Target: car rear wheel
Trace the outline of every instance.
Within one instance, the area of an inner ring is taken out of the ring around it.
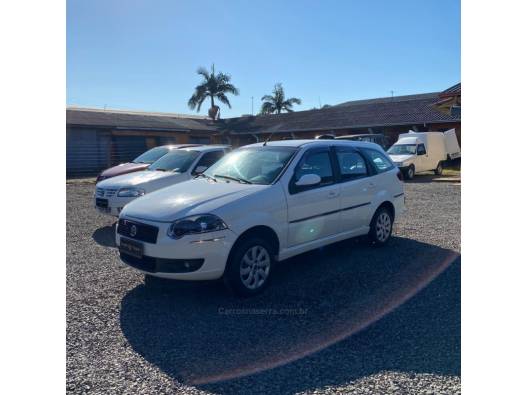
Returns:
[[[380,207],[373,216],[370,226],[369,238],[375,245],[380,246],[384,245],[388,242],[390,238],[392,233],[393,223],[393,218],[391,213],[387,207]]]
[[[437,165],[437,166],[434,172],[435,172],[436,175],[442,175],[443,171],[443,167],[442,162],[439,162]]]
[[[265,239],[258,237],[249,237],[235,246],[228,261],[224,277],[227,286],[237,295],[246,297],[254,295],[264,290],[267,285],[268,285],[274,261],[271,246]]]

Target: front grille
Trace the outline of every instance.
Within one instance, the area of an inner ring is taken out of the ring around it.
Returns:
[[[123,262],[137,269],[151,273],[187,273],[199,270],[203,265],[205,259],[173,259],[155,258],[147,256],[144,256],[140,258],[135,257],[120,251],[120,256]]]
[[[105,192],[105,197],[111,197],[115,195],[117,191],[117,189],[106,189]]]
[[[99,197],[111,197],[115,195],[117,191],[117,189],[103,188],[96,188],[96,196]]]
[[[134,239],[154,244],[157,242],[157,238],[159,229],[157,227],[125,219],[120,219],[118,225],[117,232],[121,235]]]

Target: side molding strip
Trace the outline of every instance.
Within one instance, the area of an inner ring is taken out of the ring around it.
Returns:
[[[288,222],[291,224],[300,222],[316,218],[333,214],[340,212],[349,210],[365,206],[371,204],[371,202],[366,202],[368,203],[364,203],[352,206],[342,209],[332,211],[312,216],[299,219],[292,221]]]

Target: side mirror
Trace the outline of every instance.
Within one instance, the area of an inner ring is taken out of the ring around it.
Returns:
[[[303,187],[308,186],[312,186],[320,184],[322,180],[320,176],[315,174],[305,174],[294,184],[297,186]]]
[[[194,171],[194,174],[200,174],[207,170],[208,167],[206,166],[197,166]]]
[[[422,151],[418,151],[417,154],[418,156],[423,155],[426,153]]]

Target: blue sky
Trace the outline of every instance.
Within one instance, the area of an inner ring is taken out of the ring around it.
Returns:
[[[240,96],[230,98],[232,110],[221,104],[222,118],[251,113],[251,97],[254,97],[254,112],[260,109],[262,95],[270,93],[276,81],[283,83],[286,95],[300,97],[304,103],[295,109],[300,110],[357,99],[388,96],[409,94],[442,90],[460,81],[460,2],[456,0],[340,1],[277,1],[141,0],[67,0],[67,104],[72,105],[186,113],[194,113],[186,105],[200,79],[195,71],[200,66],[216,65],[216,69],[231,74],[233,83],[240,89]],[[199,113],[205,116],[209,105],[208,101]]]

